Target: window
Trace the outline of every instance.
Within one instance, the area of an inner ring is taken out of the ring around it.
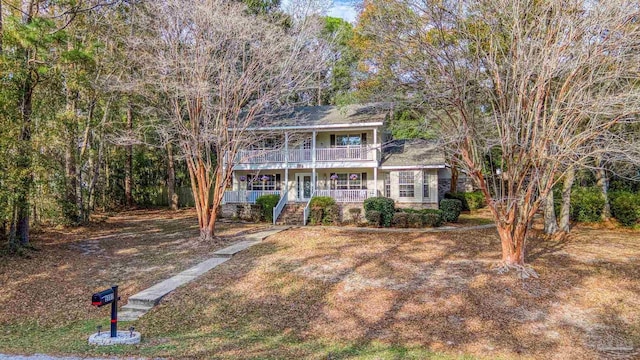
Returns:
[[[352,189],[367,189],[366,183],[367,181],[367,174],[365,173],[357,174],[359,173],[332,173],[330,176],[331,189],[345,190]]]
[[[355,146],[366,145],[367,141],[366,133],[359,134],[344,134],[340,135],[330,134],[330,143],[331,147],[338,147]]]
[[[399,174],[399,197],[410,198],[415,197],[415,188],[414,171],[400,171]]]
[[[247,181],[247,190],[263,191],[267,191],[280,190],[281,188],[280,174],[269,175],[263,174],[250,174],[246,177]]]
[[[423,197],[424,199],[428,199],[430,196],[430,178],[431,174],[427,171],[424,171],[423,174]]]
[[[384,179],[385,197],[391,197],[391,184],[390,173],[384,173]]]

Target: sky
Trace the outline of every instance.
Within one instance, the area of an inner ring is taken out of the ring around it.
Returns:
[[[357,16],[357,11],[352,0],[334,0],[332,5],[329,9],[327,13],[328,16],[337,17],[341,18],[354,24]]]

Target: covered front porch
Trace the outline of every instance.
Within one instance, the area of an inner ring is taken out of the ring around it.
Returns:
[[[366,168],[343,168],[341,169],[297,169],[271,170],[259,172],[251,171],[234,171],[232,187],[225,192],[224,203],[254,203],[258,197],[268,194],[276,194],[286,197],[286,202],[308,202],[313,196],[330,196],[340,203],[360,203],[370,197],[379,196],[377,173],[376,169]]]

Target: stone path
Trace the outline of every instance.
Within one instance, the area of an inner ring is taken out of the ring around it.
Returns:
[[[217,251],[213,253],[213,257],[198,264],[174,276],[138,293],[131,296],[127,304],[121,308],[118,319],[122,321],[131,321],[136,320],[146,313],[160,302],[162,298],[177,288],[190,282],[230,259],[234,255],[250,247],[259,243],[264,239],[272,235],[289,228],[290,227],[274,227],[272,229],[249,234],[243,236],[244,240],[237,242],[230,246]]]

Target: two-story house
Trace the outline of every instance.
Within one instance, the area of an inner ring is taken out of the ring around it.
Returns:
[[[384,196],[395,199],[397,206],[429,208],[438,208],[438,173],[446,173],[443,151],[428,141],[382,141],[382,131],[390,112],[381,105],[354,105],[341,109],[331,106],[321,106],[298,108],[290,116],[289,120],[280,125],[276,122],[267,129],[256,128],[252,130],[269,132],[269,137],[253,148],[240,150],[233,168],[232,186],[224,194],[224,204],[253,203],[260,196],[266,194],[280,194],[282,199],[278,213],[285,204],[306,203],[314,196],[330,196],[345,207],[360,206],[366,198],[377,196]]]

